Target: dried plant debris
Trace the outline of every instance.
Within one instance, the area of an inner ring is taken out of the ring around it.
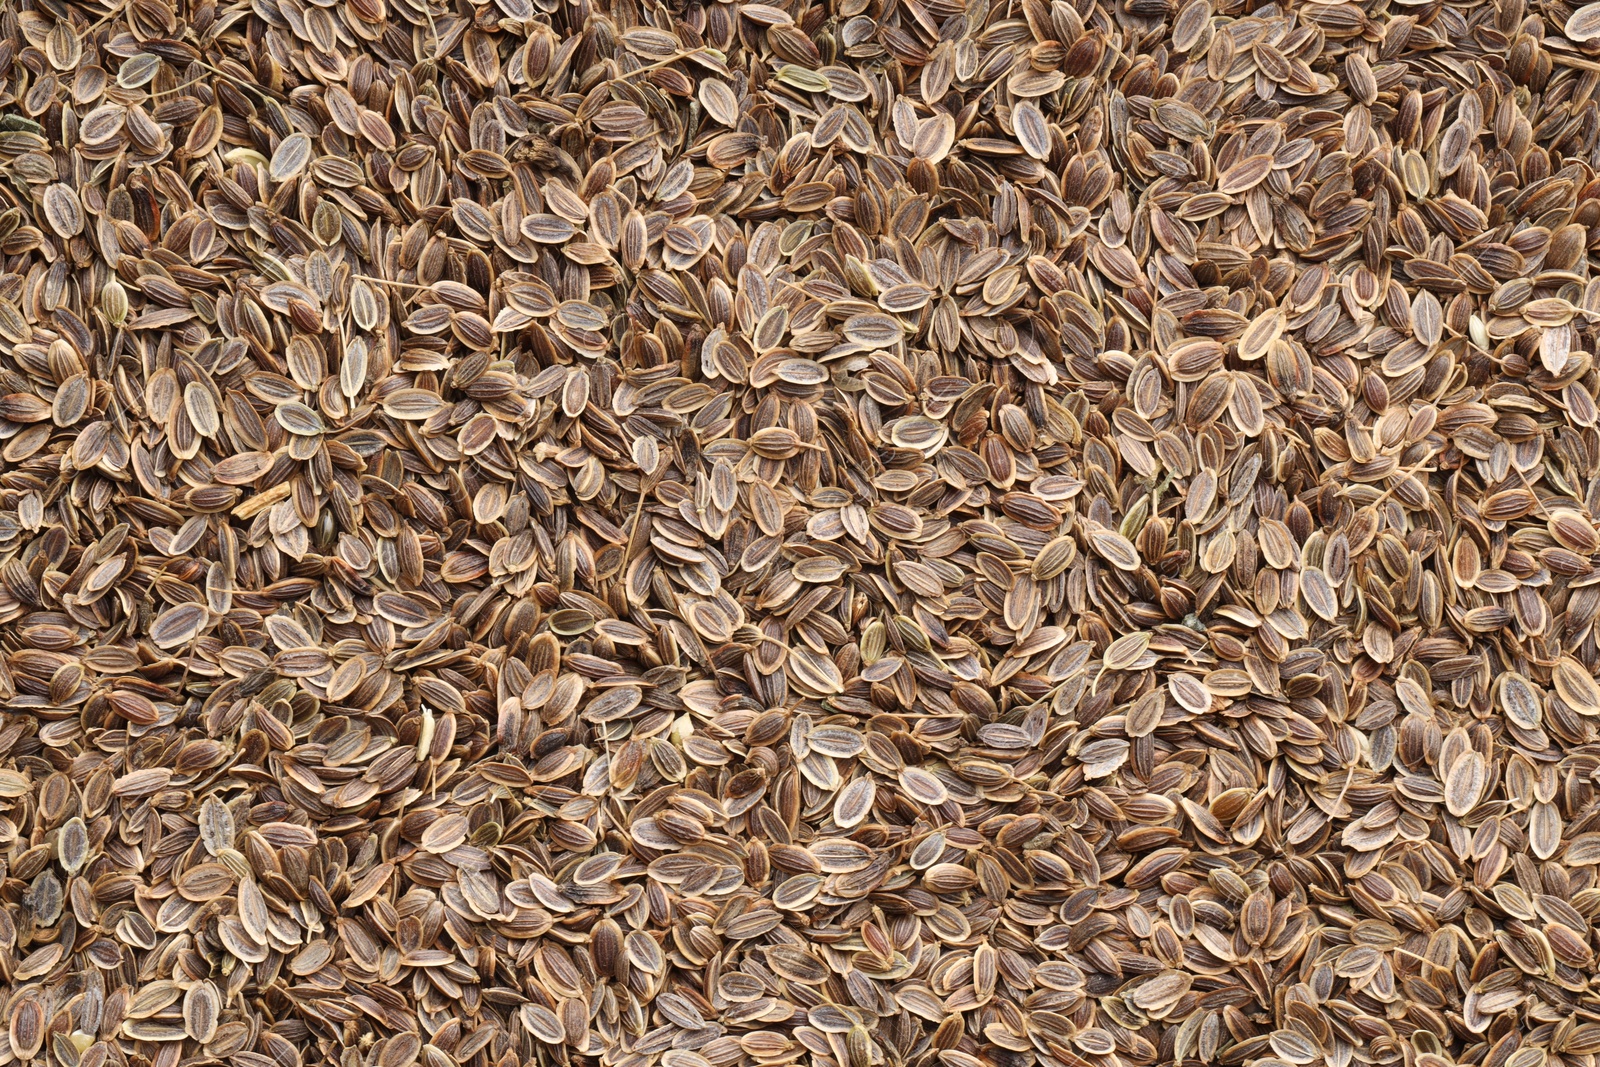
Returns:
[[[792,0],[788,4],[558,0],[15,0],[0,11],[0,1062],[68,1067],[1021,1067],[1592,1066],[1600,1054],[1600,802],[1600,459],[1594,351],[1600,320],[1600,4],[1106,0]]]

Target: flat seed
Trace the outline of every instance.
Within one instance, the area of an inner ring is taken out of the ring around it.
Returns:
[[[308,134],[296,132],[282,140],[274,151],[269,166],[269,177],[275,182],[283,182],[298,176],[310,162],[312,153],[312,142]]]
[[[1565,35],[1574,42],[1583,42],[1600,36],[1600,5],[1590,4],[1577,9],[1567,20],[1564,27]]]
[[[43,202],[45,216],[51,228],[57,236],[65,238],[74,237],[83,231],[84,223],[83,211],[77,195],[72,188],[62,182],[48,186],[44,191]]]
[[[1012,114],[1012,118],[1019,142],[1027,153],[1035,159],[1045,162],[1050,156],[1050,138],[1049,129],[1042,113],[1036,104],[1030,100],[1024,100],[1017,105]]]

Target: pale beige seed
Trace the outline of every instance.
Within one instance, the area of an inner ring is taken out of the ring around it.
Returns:
[[[445,405],[444,399],[435,393],[420,389],[404,389],[396,392],[385,398],[383,406],[385,413],[396,419],[411,421],[421,421],[427,419],[441,411]]]
[[[279,404],[274,410],[274,416],[278,424],[291,434],[302,436],[314,436],[323,432],[326,427],[321,415],[307,405],[296,401]]]
[[[865,749],[865,740],[860,732],[850,727],[824,725],[812,729],[807,732],[806,740],[812,750],[834,758],[846,759],[856,756]]]
[[[466,841],[468,827],[466,819],[459,815],[448,815],[430,824],[422,836],[421,845],[427,851],[437,853],[446,852]]]
[[[1319,568],[1312,567],[1304,570],[1300,576],[1300,590],[1308,608],[1317,616],[1325,621],[1331,622],[1337,617],[1339,610],[1339,598],[1324,572]]]
[[[953,116],[945,112],[923,120],[919,123],[912,148],[917,157],[931,164],[936,164],[943,160],[953,146],[956,132],[956,124]]]
[[[774,890],[772,897],[774,906],[783,911],[802,911],[811,906],[823,888],[823,879],[817,876],[803,874],[788,878]]]
[[[575,418],[582,414],[588,404],[589,388],[589,377],[580,370],[574,370],[568,376],[562,392],[562,412],[570,418]]]
[[[152,641],[161,649],[171,649],[186,643],[199,634],[208,621],[206,610],[197,605],[185,604],[166,610],[152,622],[149,633]]]
[[[238,883],[238,910],[241,933],[254,945],[266,945],[270,921],[268,908],[263,895],[253,879],[245,878]]]
[[[183,898],[196,902],[204,902],[215,899],[232,888],[234,881],[232,873],[225,867],[219,864],[201,864],[187,871],[177,879],[177,887]]]
[[[1600,715],[1600,688],[1586,667],[1571,657],[1562,657],[1552,671],[1552,680],[1558,696],[1581,715]]]
[[[1267,310],[1253,319],[1240,338],[1238,345],[1238,357],[1243,360],[1258,360],[1263,358],[1282,335],[1286,324],[1283,314],[1275,310]]]
[[[1030,157],[1042,161],[1048,160],[1050,153],[1050,136],[1049,129],[1043,114],[1032,100],[1025,100],[1018,103],[1012,111],[1012,119],[1019,142]]]
[[[847,572],[848,566],[844,561],[830,557],[818,557],[797,562],[793,569],[794,578],[803,582],[830,583],[836,581]]]
[[[85,823],[81,817],[75,816],[65,823],[60,832],[57,843],[58,858],[63,869],[69,874],[75,874],[88,861],[90,842]]]
[[[1486,769],[1482,756],[1475,752],[1469,751],[1458,757],[1450,766],[1445,776],[1445,796],[1447,809],[1452,815],[1462,816],[1471,811],[1481,799],[1486,782]]]
[[[534,242],[545,244],[559,244],[569,239],[575,231],[570,223],[553,215],[544,214],[529,216],[521,221],[521,233]]]
[[[313,146],[310,138],[306,133],[295,132],[284,138],[274,150],[269,166],[269,177],[276,182],[283,182],[298,176],[310,162]]]
[[[1066,570],[1071,564],[1075,554],[1075,547],[1069,537],[1058,537],[1047,544],[1040,550],[1032,565],[1032,576],[1037,580],[1046,580],[1054,577]]]
[[[1562,820],[1559,812],[1553,804],[1542,802],[1534,804],[1531,810],[1529,822],[1529,850],[1539,859],[1546,860],[1555,855],[1559,849],[1563,830]]]
[[[408,1030],[396,1035],[388,1041],[377,1061],[378,1067],[407,1067],[416,1061],[423,1044],[422,1036],[414,1031]]]
[[[208,438],[216,436],[221,430],[220,416],[211,391],[199,382],[191,382],[185,389],[184,397],[185,407],[190,420],[199,436]]]
[[[46,220],[56,235],[63,238],[74,237],[84,230],[83,208],[75,191],[65,183],[56,183],[47,187],[43,194],[43,207]]]
[[[1600,36],[1600,5],[1590,4],[1576,9],[1565,23],[1564,30],[1566,37],[1575,42],[1584,42]]]
[[[106,104],[89,112],[80,119],[79,136],[83,143],[93,146],[101,145],[110,141],[120,133],[126,121],[127,109],[120,104]]]
[[[220,997],[214,985],[209,981],[202,981],[191,987],[184,995],[183,1012],[185,1031],[189,1037],[202,1043],[210,1042],[216,1035],[221,1007]]]
[[[1512,670],[1502,674],[1498,680],[1499,703],[1507,718],[1522,728],[1531,730],[1539,727],[1542,716],[1542,704],[1537,691],[1523,676]]]
[[[91,388],[87,375],[81,373],[73,375],[61,384],[52,403],[51,416],[53,423],[60,427],[68,427],[76,425],[84,416],[88,409],[91,397]]]
[[[161,59],[153,53],[141,52],[130,57],[123,63],[118,71],[117,84],[126,89],[133,89],[143,86],[156,76],[161,66]]]
[[[1563,856],[1563,862],[1570,866],[1591,866],[1600,863],[1600,834],[1592,833],[1584,833],[1576,836],[1568,844]]]
[[[1209,27],[1212,14],[1212,8],[1208,0],[1189,0],[1179,12],[1172,29],[1172,45],[1175,52],[1188,52],[1196,46]]]
[[[1146,632],[1139,632],[1116,639],[1106,650],[1103,661],[1108,670],[1126,670],[1144,656],[1150,645],[1151,635]]]
[[[1093,531],[1088,535],[1089,545],[1099,555],[1118,569],[1126,571],[1137,570],[1142,563],[1137,550],[1131,541],[1114,531],[1101,529]]]
[[[852,779],[836,796],[833,809],[834,821],[839,826],[846,829],[859,825],[871,811],[876,795],[876,786],[870,777]]]
[[[11,1012],[9,1023],[10,1046],[15,1055],[24,1060],[31,1059],[40,1051],[44,1041],[46,1018],[44,1009],[36,996],[27,996]]]
[[[721,80],[714,78],[705,78],[700,81],[698,89],[698,98],[707,115],[722,126],[734,127],[738,119],[738,101],[730,88]]]
[[[1135,701],[1126,716],[1125,730],[1129,737],[1145,737],[1153,733],[1160,724],[1165,710],[1165,690],[1155,689]]]
[[[785,664],[790,678],[804,689],[820,694],[840,692],[843,683],[837,667],[832,661],[804,647],[798,647],[791,650]]]
[[[345,397],[353,399],[360,394],[367,380],[369,363],[368,358],[368,347],[365,339],[355,338],[345,347],[339,368],[339,377],[340,391]]]
[[[1219,192],[1234,195],[1243,193],[1253,188],[1266,178],[1271,170],[1273,161],[1270,155],[1253,155],[1239,162],[1218,177],[1217,188]]]
[[[527,1004],[520,1009],[518,1018],[526,1032],[541,1042],[553,1045],[563,1043],[565,1034],[559,1019],[553,1012],[541,1005]]]
[[[910,798],[919,804],[934,805],[943,803],[948,797],[948,792],[942,782],[934,775],[915,767],[906,767],[901,769],[899,776],[900,784]]]

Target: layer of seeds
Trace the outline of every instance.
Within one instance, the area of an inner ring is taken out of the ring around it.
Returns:
[[[15,0],[0,15],[0,1062],[68,1067],[1165,1067],[1591,1067],[1600,1051],[1594,920],[1600,914],[1599,381],[1593,354],[1600,320],[1600,4],[1178,0],[455,0]]]

